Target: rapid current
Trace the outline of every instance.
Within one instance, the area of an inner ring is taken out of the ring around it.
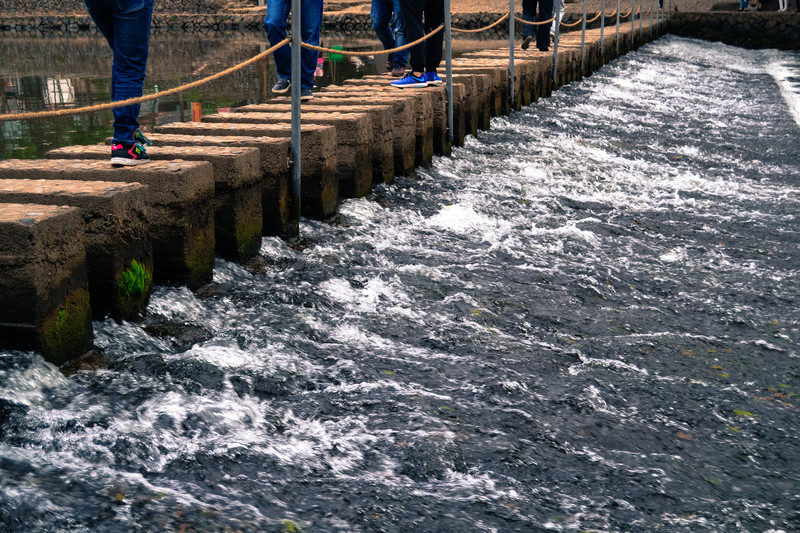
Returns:
[[[499,532],[800,532],[800,56],[797,52],[755,51],[666,36],[507,118],[493,119],[491,128],[412,177],[376,189],[371,197],[345,201],[335,222],[303,221],[301,248],[267,237],[256,265],[217,262],[212,286],[200,296],[182,288],[157,288],[143,323],[95,322],[98,368],[63,373],[33,353],[0,352],[0,530],[6,532]]]

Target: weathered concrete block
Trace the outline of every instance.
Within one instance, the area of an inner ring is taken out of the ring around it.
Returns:
[[[386,83],[360,79],[345,80],[344,86],[326,88],[327,91],[344,90],[351,94],[389,94],[396,98],[412,99],[412,107],[416,112],[415,139],[415,165],[425,167],[430,166],[434,152],[433,133],[433,110],[431,94],[421,91],[404,91],[396,88]]]
[[[376,105],[337,105],[335,111],[344,114],[368,115],[371,122],[373,140],[371,144],[372,178],[373,183],[391,182],[394,176],[392,120],[392,106],[375,104]],[[291,113],[291,104],[287,101],[286,103],[270,102],[263,104],[247,105],[232,110],[236,113]],[[334,111],[332,103],[329,99],[326,106],[324,99],[315,98],[313,102],[303,103],[301,113],[317,115]],[[303,120],[308,118],[303,114]]]
[[[204,146],[247,147],[259,149],[261,161],[261,179],[263,235],[276,235],[284,237],[295,237],[298,233],[298,222],[290,213],[290,185],[291,179],[289,167],[290,153],[290,138],[232,136],[213,136],[148,133],[148,138],[157,146]]]
[[[508,69],[500,66],[490,64],[481,59],[459,58],[453,61],[453,70],[454,74],[481,74],[489,76],[490,81],[488,90],[490,95],[489,110],[492,117],[499,116],[507,113],[508,89]]]
[[[260,154],[256,148],[200,146],[166,147],[154,146],[147,151],[152,161],[169,161],[179,159],[189,161],[208,161],[214,169],[215,192],[213,201],[216,254],[225,259],[242,262],[254,257],[260,249],[262,233],[261,172]],[[103,145],[65,147],[49,151],[45,156],[52,159],[108,159],[109,148]]]
[[[214,261],[214,222],[212,202],[214,190],[213,167],[207,162],[174,161],[170,162],[153,161],[145,165],[130,167],[112,168],[107,160],[10,160],[0,161],[0,179],[46,179],[127,182],[137,182],[147,186],[146,198],[154,256],[154,280],[158,283],[172,283],[185,284],[193,290],[211,281]]]
[[[315,106],[337,107],[342,106],[360,106],[366,104],[390,105],[392,109],[393,124],[392,131],[393,138],[394,170],[395,175],[403,176],[413,171],[415,162],[415,147],[416,113],[413,99],[398,99],[394,95],[383,93],[375,95],[349,93],[340,86],[329,86],[318,93],[313,102]],[[289,101],[284,97],[271,100],[276,102]]]
[[[372,182],[372,166],[364,163],[371,161],[371,147],[373,143],[373,136],[370,118],[364,114],[344,114],[335,112],[321,113],[313,113],[305,112],[302,120],[310,124],[332,126],[336,129],[337,153],[337,168],[340,197],[362,197],[370,191]],[[204,116],[202,121],[208,123],[291,124],[291,113],[252,113],[239,112],[235,113],[220,113]]]
[[[0,181],[0,203],[29,203],[45,205],[66,205],[80,208],[85,225],[84,234],[91,303],[94,317],[101,319],[110,314],[115,320],[133,320],[145,311],[152,287],[153,255],[146,214],[145,187],[137,183],[96,182],[92,181],[5,179]]]
[[[334,215],[338,209],[338,197],[339,193],[338,176],[336,168],[337,161],[336,130],[331,126],[305,124],[301,126],[302,161],[301,168],[301,214],[310,218],[324,218]],[[198,123],[187,123],[178,122],[158,126],[159,133],[210,136],[218,135],[224,136],[280,137],[291,138],[291,124],[279,124],[217,123],[210,122]]]
[[[40,352],[49,362],[59,365],[86,352],[92,342],[91,313],[83,229],[84,223],[79,208],[49,205],[0,203],[0,293],[2,300],[0,307],[0,344],[3,348],[33,350]]]

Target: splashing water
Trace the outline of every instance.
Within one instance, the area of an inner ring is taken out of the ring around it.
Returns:
[[[302,231],[312,245],[298,253],[277,239],[264,239],[258,270],[218,260],[211,296],[200,299],[185,289],[157,288],[144,324],[95,323],[96,344],[108,360],[106,367],[65,377],[35,354],[0,352],[0,529],[11,531],[291,531],[596,531],[793,531],[800,527],[800,476],[797,471],[800,376],[798,281],[800,213],[800,148],[791,70],[799,64],[797,53],[744,50],[667,36],[510,117],[493,120],[491,129],[413,178],[377,188],[372,198],[345,201],[337,225],[305,220]]]

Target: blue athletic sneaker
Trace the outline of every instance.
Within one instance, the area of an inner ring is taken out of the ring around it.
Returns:
[[[427,72],[426,75],[426,80],[429,85],[439,85],[443,83],[443,80],[438,76],[436,72]]]
[[[409,73],[408,75],[398,80],[390,81],[391,85],[400,88],[405,88],[426,87],[428,83],[425,76],[416,76],[412,74],[414,73]]]

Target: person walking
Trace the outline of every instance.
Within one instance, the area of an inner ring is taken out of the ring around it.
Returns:
[[[779,0],[779,10],[777,11],[786,11],[788,8],[788,0]]]
[[[385,49],[391,49],[405,45],[406,41],[400,14],[400,0],[372,0],[370,17],[373,30]],[[386,67],[394,77],[400,77],[404,75],[409,53],[408,49],[388,54]]]
[[[267,0],[267,10],[264,25],[270,45],[274,46],[287,37],[287,20],[291,10],[291,0]],[[304,43],[319,46],[323,8],[323,0],[301,0],[301,38]],[[272,89],[272,93],[283,94],[289,91],[291,84],[291,45],[287,44],[274,51],[273,55],[279,79]],[[308,100],[312,98],[312,90],[314,86],[314,75],[317,67],[318,51],[302,47],[301,54],[301,100]]]
[[[410,51],[409,59],[411,70],[404,78],[390,82],[394,87],[402,88],[425,87],[430,84],[437,85],[442,83],[442,79],[437,75],[436,70],[441,62],[443,50],[443,31],[439,31],[434,35],[412,47]],[[444,0],[399,0],[400,6],[400,13],[406,40],[408,43],[416,41],[442,25],[444,21]]]
[[[153,6],[153,0],[84,0],[88,13],[108,43],[113,53],[111,72],[111,101],[119,101],[142,96],[149,49],[149,40]],[[149,158],[142,144],[147,139],[138,131],[140,104],[113,108],[113,134],[111,150],[111,165],[115,167],[139,165],[148,162]]]
[[[522,4],[523,8],[523,20],[530,22],[542,22],[547,20],[552,16],[553,8],[553,0],[523,0]],[[523,41],[521,47],[524,50],[528,48],[535,35],[537,49],[544,52],[549,50],[549,26],[546,24],[533,25],[529,24],[524,24],[522,30]]]

